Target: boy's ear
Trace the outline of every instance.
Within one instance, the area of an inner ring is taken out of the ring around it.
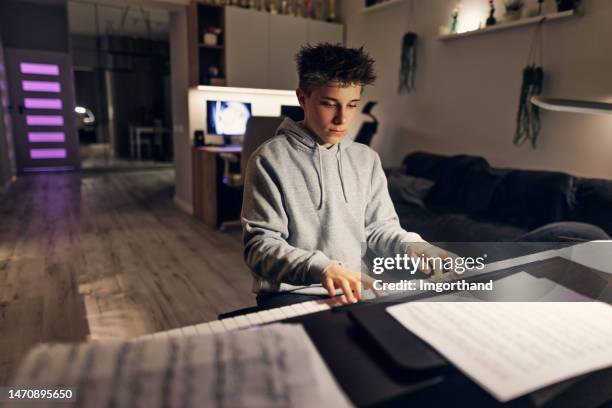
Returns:
[[[297,88],[296,91],[296,95],[299,103],[302,108],[304,108],[305,100],[305,93],[300,89],[302,88]]]

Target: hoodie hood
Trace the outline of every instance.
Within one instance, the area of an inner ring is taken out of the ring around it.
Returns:
[[[321,210],[325,201],[325,174],[323,170],[322,157],[321,149],[326,149],[317,143],[317,141],[310,131],[303,126],[302,122],[297,123],[286,117],[277,130],[276,135],[286,136],[290,141],[292,145],[299,149],[310,153],[313,165],[317,173],[319,184],[319,201],[318,210]],[[348,204],[348,198],[345,183],[345,177],[342,159],[342,153],[353,141],[349,138],[345,136],[337,146],[338,149],[336,157],[338,164],[338,169],[344,201]]]

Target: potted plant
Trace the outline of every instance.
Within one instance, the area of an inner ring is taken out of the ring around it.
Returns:
[[[524,0],[507,0],[505,3],[505,19],[508,21],[514,21],[520,19],[522,15],[522,11],[524,6]]]

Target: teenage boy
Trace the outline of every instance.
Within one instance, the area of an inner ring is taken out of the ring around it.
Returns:
[[[343,292],[343,302],[353,303],[361,299],[361,260],[363,243],[377,254],[387,254],[407,244],[412,255],[444,256],[442,251],[424,242],[419,235],[402,230],[388,192],[386,179],[378,154],[365,145],[356,143],[345,137],[350,124],[358,112],[363,88],[375,82],[374,60],[361,48],[356,49],[330,44],[303,47],[296,57],[299,75],[299,86],[295,93],[304,112],[304,121],[299,123],[285,118],[274,137],[263,144],[253,153],[247,165],[241,218],[243,230],[244,257],[254,276],[254,291],[259,294],[257,299],[259,306],[274,307],[309,299],[297,289],[316,284],[322,285],[329,296],[335,296],[337,288]],[[367,287],[372,281],[364,275],[363,284]],[[426,264],[421,271],[431,273]],[[269,295],[278,292],[292,295]]]

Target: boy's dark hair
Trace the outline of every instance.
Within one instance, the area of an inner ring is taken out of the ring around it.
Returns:
[[[357,48],[348,48],[339,44],[321,43],[314,46],[309,45],[303,46],[296,56],[299,78],[299,86],[308,96],[314,88],[326,85],[329,81],[338,81],[342,87],[353,84],[368,85],[374,83],[376,76],[374,68],[374,60],[367,53],[363,51],[363,47]]]

